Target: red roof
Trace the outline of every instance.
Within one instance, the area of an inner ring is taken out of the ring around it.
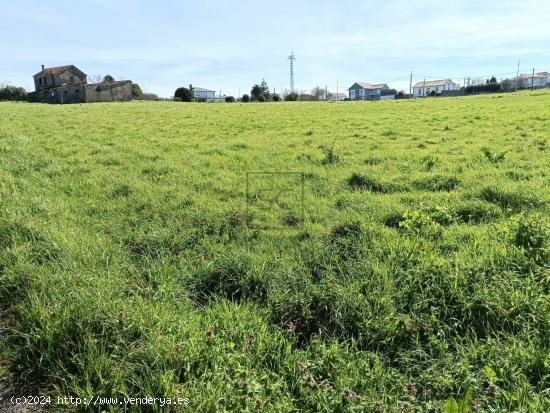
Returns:
[[[80,72],[79,68],[78,70],[74,65],[66,65],[62,66],[48,68],[44,68],[43,70],[33,76],[52,75],[57,75],[61,74],[70,69],[73,68]]]

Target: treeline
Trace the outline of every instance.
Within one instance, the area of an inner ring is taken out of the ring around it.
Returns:
[[[217,100],[222,99],[227,103],[240,102],[246,103],[251,102],[278,102],[282,100],[289,101],[294,101],[299,100],[299,96],[297,93],[289,91],[284,91],[282,95],[272,92],[264,78],[261,83],[253,85],[249,94],[243,94],[241,97],[227,96],[217,98]],[[174,93],[174,100],[180,102],[204,102],[208,99],[202,98],[195,98],[191,89],[184,87],[178,87]]]
[[[0,101],[27,101],[27,92],[24,88],[7,85],[0,85]]]

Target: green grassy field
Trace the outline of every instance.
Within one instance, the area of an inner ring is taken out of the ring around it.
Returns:
[[[0,103],[0,293],[7,335],[1,350],[16,388],[27,394],[49,394],[53,396],[189,397],[189,406],[140,407],[133,410],[319,412],[550,412],[549,214],[550,210],[550,92],[526,92],[518,94],[371,103],[188,104],[163,102],[58,106]],[[87,407],[92,411],[122,409],[105,405]]]

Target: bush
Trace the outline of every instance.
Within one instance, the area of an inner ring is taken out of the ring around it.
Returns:
[[[21,87],[7,86],[3,86],[5,87],[0,87],[0,101],[25,101],[27,98],[27,93],[25,89]]]
[[[255,100],[258,102],[266,102],[266,99],[264,95],[259,95]]]
[[[233,103],[235,102],[235,98],[232,96],[228,96],[225,98],[225,102],[228,103]]]
[[[135,99],[139,99],[143,96],[143,92],[139,84],[135,83],[132,83],[131,88],[132,93],[132,97]]]
[[[503,91],[503,89],[501,85],[497,83],[487,83],[487,84],[471,86],[467,86],[465,89],[465,94],[468,95],[484,93],[499,93]]]
[[[291,92],[285,96],[285,101],[297,101],[298,99],[298,94],[294,92]]]
[[[242,97],[242,102],[245,103],[246,103],[250,102],[250,96],[248,94],[244,94]]]
[[[191,102],[193,98],[192,93],[189,88],[182,87],[180,87],[175,91],[174,96],[176,98],[180,98],[182,102]]]
[[[273,94],[272,97],[272,101],[274,102],[278,102],[282,99],[281,98],[278,94]]]

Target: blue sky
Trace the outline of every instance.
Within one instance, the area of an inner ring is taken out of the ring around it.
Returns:
[[[0,82],[33,89],[32,75],[40,70],[40,65],[53,66],[73,63],[90,76],[110,74],[116,78],[130,79],[140,84],[144,90],[169,98],[177,86],[195,85],[234,95],[249,92],[251,85],[264,79],[278,90],[289,87],[289,68],[287,58],[292,50],[296,53],[296,89],[307,90],[319,85],[335,91],[337,82],[341,91],[346,89],[355,81],[388,83],[392,87],[408,90],[408,76],[413,70],[415,82],[427,78],[454,78],[458,81],[466,77],[512,76],[520,59],[522,72],[550,70],[550,1],[542,0],[484,0],[388,0],[384,1],[362,0],[232,0],[156,0],[82,0],[78,2],[20,0],[3,3],[0,24]]]

